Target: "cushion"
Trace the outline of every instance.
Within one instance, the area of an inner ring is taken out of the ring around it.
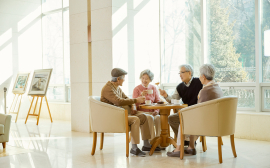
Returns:
[[[0,135],[3,134],[4,134],[4,125],[2,124],[0,124]]]

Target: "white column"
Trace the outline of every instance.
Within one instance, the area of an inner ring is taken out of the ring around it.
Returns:
[[[88,30],[87,28],[91,21],[90,20],[91,15],[90,6],[90,0],[79,1],[75,0],[70,0],[70,36],[70,66],[71,88],[71,126],[73,131],[86,132],[90,132],[89,103],[88,98],[91,93],[91,87],[92,77],[90,71],[91,66],[89,66],[91,59],[91,54],[89,54],[91,50],[91,46],[88,42]]]

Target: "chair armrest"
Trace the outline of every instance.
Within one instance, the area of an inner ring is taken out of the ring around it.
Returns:
[[[92,99],[90,99],[90,113],[91,127],[92,131],[96,132],[115,133],[125,133],[127,128],[126,129],[126,124],[125,109],[118,107],[105,103]]]
[[[9,140],[9,135],[11,124],[11,120],[12,116],[10,115],[0,114],[0,124],[3,124],[4,126],[4,135],[0,136],[0,142],[8,142]]]

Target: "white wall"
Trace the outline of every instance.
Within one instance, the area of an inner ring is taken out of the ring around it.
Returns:
[[[4,86],[8,88],[7,97],[7,107],[10,108],[14,96],[12,93],[12,88],[18,72],[33,72],[33,70],[42,68],[42,56],[41,21],[41,0],[0,0],[0,113],[4,113],[3,90]],[[53,119],[58,120],[70,120],[70,104],[66,103],[58,104],[60,103],[49,103]],[[19,117],[25,120],[30,104],[27,94],[32,76],[31,73],[28,83],[27,92],[23,96]],[[48,114],[45,102],[42,106],[41,117],[47,118]],[[15,119],[15,115],[13,115],[13,119]]]
[[[4,112],[3,105],[3,88],[6,87],[8,88],[7,97],[7,106],[9,107],[13,98],[12,90],[14,82],[16,78],[17,72],[21,71],[30,72],[34,69],[40,69],[42,65],[41,64],[42,55],[41,48],[41,21],[40,17],[41,11],[41,4],[40,0],[0,0],[0,112],[3,113]],[[29,103],[29,101],[26,95],[24,95],[23,102],[22,111],[25,111]]]

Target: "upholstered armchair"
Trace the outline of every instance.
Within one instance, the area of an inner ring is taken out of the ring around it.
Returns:
[[[130,129],[128,125],[128,111],[122,108],[111,105],[100,101],[100,97],[96,96],[91,96],[89,97],[90,105],[90,116],[91,128],[93,132],[93,140],[92,153],[90,154],[94,155],[95,153],[97,137],[97,133],[101,133],[100,144],[100,150],[102,150],[103,149],[104,133],[126,133],[126,157],[129,157],[129,131]]]
[[[205,102],[194,105],[183,109],[179,112],[180,122],[181,136],[181,140],[180,159],[183,159],[184,153],[184,135],[193,135],[217,137],[218,141],[218,146],[219,162],[222,163],[222,141],[221,137],[224,136],[230,135],[231,145],[232,150],[234,157],[238,157],[235,150],[234,138],[235,128],[236,115],[238,98],[233,96],[225,97]],[[204,142],[204,137],[203,140]]]
[[[6,142],[10,141],[9,140],[9,135],[11,123],[11,115],[0,114],[0,143],[2,143],[3,148],[6,148]]]

